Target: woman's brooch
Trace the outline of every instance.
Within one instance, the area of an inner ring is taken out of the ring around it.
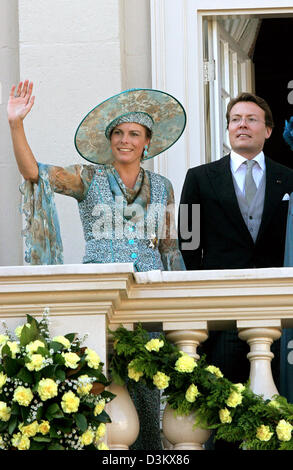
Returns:
[[[158,241],[159,242],[157,237],[155,233],[154,232],[151,236],[150,243],[149,242],[149,247],[153,249],[156,249],[158,245]]]

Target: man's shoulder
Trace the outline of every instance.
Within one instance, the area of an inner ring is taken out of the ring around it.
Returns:
[[[293,169],[285,165],[278,162],[267,156],[265,158],[266,163],[266,167],[268,170],[272,170],[280,172],[288,175],[291,177],[293,177]]]
[[[216,170],[221,168],[225,165],[229,163],[230,158],[230,154],[228,154],[221,158],[212,162],[205,163],[191,168],[188,170],[193,173],[202,173],[212,170]]]

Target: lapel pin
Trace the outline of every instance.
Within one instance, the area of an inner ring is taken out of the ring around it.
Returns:
[[[277,178],[276,183],[278,183],[278,184],[282,183],[282,181],[278,179]]]

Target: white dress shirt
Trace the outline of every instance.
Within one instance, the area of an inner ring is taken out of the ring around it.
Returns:
[[[244,194],[244,185],[245,181],[246,169],[247,168],[245,162],[248,160],[232,150],[231,149],[230,157],[230,161],[231,171],[241,192]],[[253,167],[252,171],[252,175],[255,182],[257,189],[262,178],[265,173],[265,161],[264,154],[261,150],[261,152],[252,159],[257,162]]]

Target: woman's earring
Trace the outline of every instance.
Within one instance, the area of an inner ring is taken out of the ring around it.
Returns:
[[[144,158],[145,160],[148,156],[148,145],[145,145],[144,150],[144,154],[143,152]]]

